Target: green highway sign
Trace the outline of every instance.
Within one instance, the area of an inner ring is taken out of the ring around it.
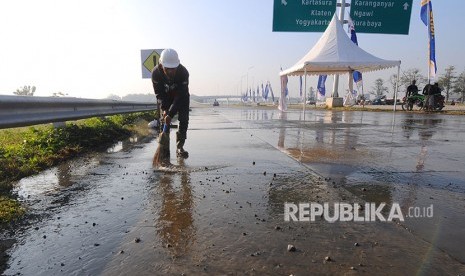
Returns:
[[[336,9],[336,4],[337,0],[274,0],[273,19],[273,32],[324,32],[326,28],[329,24]]]
[[[410,20],[412,8],[412,0],[352,0],[350,8],[350,16],[354,22],[355,30],[358,33],[371,33],[394,34],[408,34],[409,32]]]

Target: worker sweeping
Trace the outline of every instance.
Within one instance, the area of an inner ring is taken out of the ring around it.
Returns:
[[[161,52],[159,63],[152,72],[152,81],[155,94],[157,98],[161,103],[161,108],[163,121],[167,126],[169,132],[169,128],[172,118],[176,115],[178,115],[179,125],[178,131],[176,133],[176,153],[179,158],[188,158],[188,152],[184,150],[184,146],[187,135],[189,116],[189,111],[190,97],[188,85],[189,85],[189,72],[180,62],[177,52],[172,49],[166,49]]]

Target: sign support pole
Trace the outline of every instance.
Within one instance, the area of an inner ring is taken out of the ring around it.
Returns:
[[[338,92],[339,76],[337,73],[334,78],[333,90],[332,97],[335,98],[339,97]],[[345,0],[341,0],[340,7],[339,18],[339,22],[340,20],[341,24],[344,24],[344,14],[346,1]]]
[[[336,107],[342,107],[343,105],[343,98],[340,98],[338,93],[339,79],[339,74],[335,74],[334,77],[333,89],[332,93],[331,98],[327,99],[326,104],[329,108]],[[351,4],[346,4],[346,0],[341,0],[341,3],[337,3],[335,6],[340,7],[339,14],[339,20],[343,25],[344,23],[344,19],[345,7],[350,5]]]
[[[395,87],[394,100],[394,113],[396,110],[397,102],[397,98],[399,83],[400,75],[399,77],[400,73],[400,65],[398,65],[396,85]]]
[[[304,118],[305,116],[306,105],[307,97],[307,71],[305,66],[304,77],[305,77],[304,84],[304,93],[303,108]]]

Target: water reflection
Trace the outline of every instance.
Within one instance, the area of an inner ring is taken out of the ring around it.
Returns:
[[[279,131],[279,135],[277,147],[280,149],[284,149],[285,140],[286,132],[287,118],[287,113],[283,112],[280,112],[279,117],[279,125],[280,129]]]
[[[37,175],[23,178],[15,185],[14,191],[20,198],[28,198],[32,196],[39,195],[52,194],[64,188],[71,187],[74,183],[74,178],[77,176],[83,175],[87,173],[88,169],[96,165],[97,161],[94,159],[87,160],[81,159],[66,161]]]
[[[405,138],[410,139],[416,130],[418,131],[420,150],[417,156],[415,168],[416,173],[412,174],[409,179],[406,193],[402,195],[402,212],[407,212],[409,207],[414,206],[417,197],[417,193],[420,185],[424,184],[424,175],[419,172],[424,172],[426,162],[428,155],[428,146],[429,142],[433,137],[437,131],[437,125],[442,124],[444,119],[433,118],[435,117],[419,118],[415,118],[414,116],[410,116],[403,121],[402,127]]]
[[[275,115],[274,111],[267,110],[253,109],[250,110],[246,109],[247,110],[242,110],[241,114],[241,118],[242,120],[253,121],[269,121],[274,119],[274,115]]]
[[[428,141],[433,138],[434,135],[437,131],[437,125],[443,123],[443,119],[440,119],[432,117],[420,118],[415,118],[414,116],[410,116],[404,120],[402,125],[403,133],[404,137],[410,140],[416,130],[418,131],[419,143],[420,147],[420,151],[417,157],[416,171],[418,172],[423,170],[425,165],[424,165],[428,155]]]
[[[412,138],[413,134],[414,134],[415,130],[418,130],[419,139],[423,141],[431,139],[437,130],[437,125],[443,123],[443,119],[439,118],[430,117],[422,118],[417,118],[412,114],[402,121],[403,136],[408,139]]]
[[[123,150],[123,142],[121,141],[119,141],[113,145],[106,150],[108,154],[109,153],[115,153],[120,151]]]
[[[61,163],[61,164],[57,166],[57,175],[58,185],[64,187],[68,187],[72,185],[73,183],[71,179],[72,174],[71,173],[71,165],[66,162],[65,163]]]
[[[141,135],[134,135],[122,141],[119,141],[114,144],[105,150],[108,153],[127,152],[131,150],[135,145],[142,143],[150,143],[153,139],[154,138],[158,136],[158,132],[156,130],[152,129],[148,129],[147,131],[148,132]]]
[[[194,203],[190,181],[190,173],[186,170],[179,169],[180,174],[169,173],[165,173],[160,176],[158,188],[159,193],[162,197],[162,204],[157,222],[157,234],[161,239],[164,246],[170,251],[173,256],[179,256],[189,251],[193,243],[195,242],[196,232],[194,225],[193,213]],[[179,163],[180,169],[184,167],[183,160],[179,159]]]
[[[346,114],[342,112],[334,112],[329,111],[316,115],[314,122],[300,122],[296,129],[298,134],[296,139],[297,145],[294,147],[290,147],[285,150],[298,160],[305,163],[323,163],[327,164],[346,163],[351,163],[361,152],[355,152],[358,141],[360,124],[353,124],[354,118],[354,114]],[[278,145],[284,138],[280,134]],[[311,137],[305,141],[304,137]],[[340,129],[343,129],[343,133],[340,133]],[[280,133],[285,133],[280,129]]]

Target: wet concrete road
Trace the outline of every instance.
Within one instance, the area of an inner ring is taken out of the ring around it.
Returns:
[[[61,165],[40,175],[22,180],[16,188],[33,214],[40,218],[18,234],[9,251],[8,268],[3,274],[44,275],[297,275],[319,274],[348,275],[363,273],[369,275],[464,275],[465,186],[463,117],[437,114],[421,114],[373,112],[292,111],[282,114],[275,110],[255,109],[199,108],[192,111],[187,146],[191,157],[183,162],[172,156],[173,169],[155,170],[150,165],[157,145],[155,140],[137,141],[133,139],[117,145],[106,153],[96,153]],[[391,222],[342,222],[330,223],[320,218],[313,222],[284,222],[284,202],[301,203],[347,202],[354,203],[376,202],[398,203],[406,216],[409,207],[434,207],[433,217],[413,218]],[[296,247],[295,253],[287,250],[289,243]]]

